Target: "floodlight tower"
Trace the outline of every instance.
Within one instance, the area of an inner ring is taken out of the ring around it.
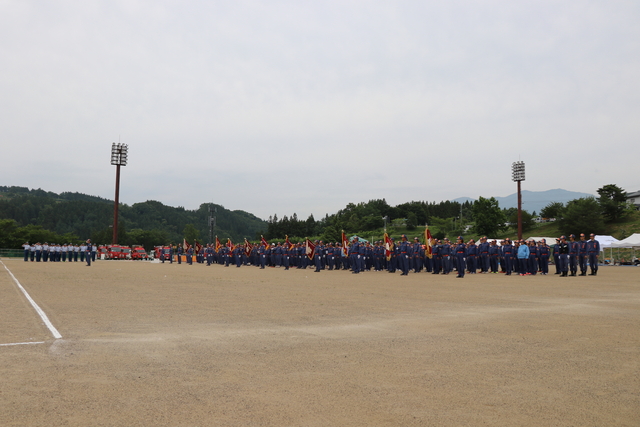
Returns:
[[[116,165],[116,181],[115,192],[114,217],[112,244],[117,244],[118,238],[118,218],[119,196],[120,167],[127,165],[127,157],[128,145],[119,143],[112,143],[111,160],[111,165]]]
[[[518,240],[522,240],[522,211],[521,207],[522,203],[521,190],[521,181],[525,181],[525,166],[523,161],[512,162],[512,180],[517,182],[518,208]]]

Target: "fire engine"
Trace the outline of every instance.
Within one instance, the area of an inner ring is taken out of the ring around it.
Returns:
[[[131,259],[136,260],[147,260],[148,256],[143,246],[138,245],[134,245],[133,249],[131,253]]]
[[[170,259],[168,259],[170,252],[170,247],[168,246],[155,246],[154,249],[154,259],[161,259],[161,256],[164,252],[167,261]]]
[[[108,245],[104,246],[99,246],[98,251],[100,257],[106,259],[130,259],[131,255],[131,251],[130,247],[126,246],[114,245]]]

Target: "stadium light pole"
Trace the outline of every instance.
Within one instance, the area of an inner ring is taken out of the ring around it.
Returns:
[[[115,200],[114,205],[114,218],[113,231],[112,244],[114,245],[118,243],[118,218],[119,196],[120,167],[127,165],[127,159],[128,145],[119,143],[112,143],[111,160],[111,164],[116,166]]]
[[[522,211],[521,207],[522,203],[521,190],[521,181],[525,181],[525,166],[523,161],[512,162],[512,180],[517,182],[518,209],[518,240],[522,240]]]

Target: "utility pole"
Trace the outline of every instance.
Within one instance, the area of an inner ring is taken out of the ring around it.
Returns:
[[[114,220],[113,229],[112,244],[115,245],[118,243],[118,218],[119,196],[120,168],[122,166],[126,166],[127,164],[128,146],[125,144],[117,143],[112,143],[111,160],[111,164],[116,166],[115,200],[114,203]]]
[[[216,223],[216,218],[215,214],[217,213],[217,207],[213,207],[212,203],[209,206],[209,216],[208,220],[209,224],[209,243],[213,243],[213,236],[215,231]]]

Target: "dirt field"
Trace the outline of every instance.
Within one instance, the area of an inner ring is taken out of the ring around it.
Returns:
[[[601,267],[597,277],[470,275],[458,280],[453,275],[365,273],[356,276],[343,271],[323,271],[194,266],[127,261],[100,261],[87,268],[83,263],[32,263],[2,259],[63,337],[57,341],[1,264],[0,273],[0,426],[281,426],[640,426],[640,267]],[[4,345],[29,342],[38,344]]]

